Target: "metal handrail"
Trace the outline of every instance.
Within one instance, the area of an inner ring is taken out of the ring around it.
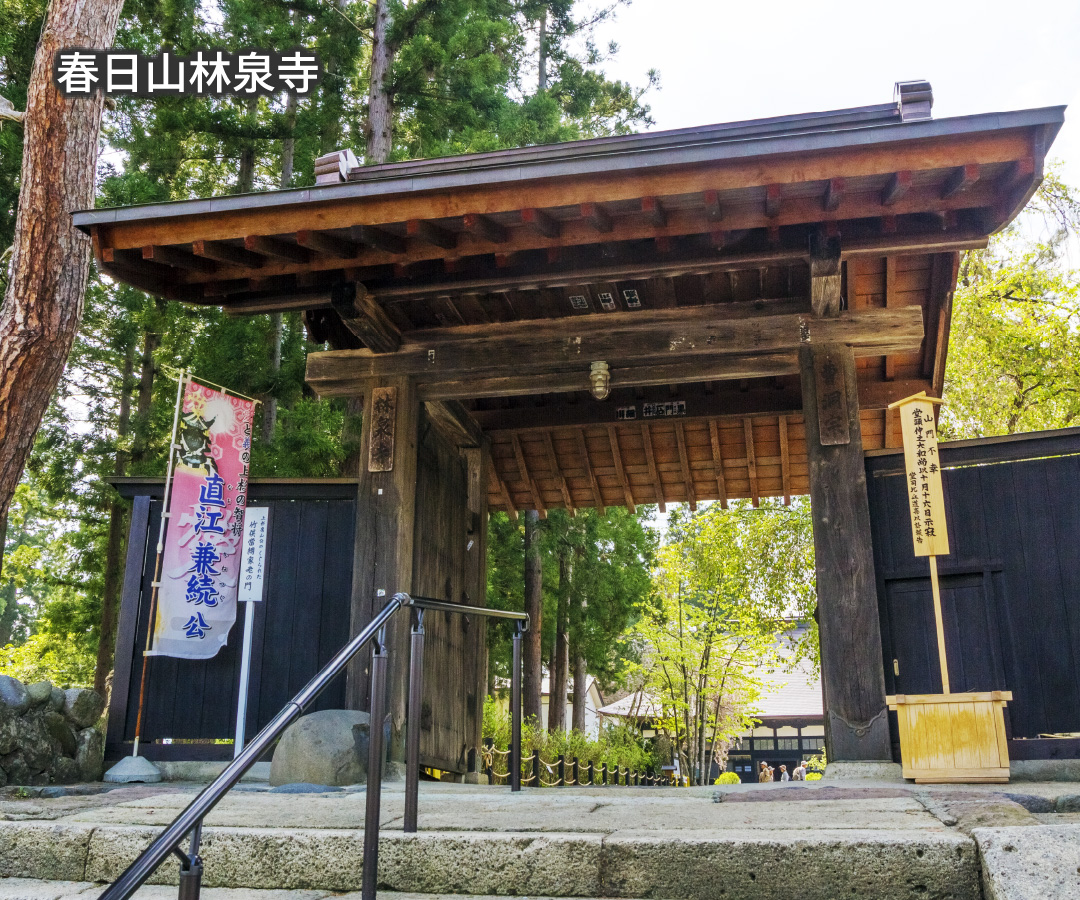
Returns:
[[[383,743],[383,681],[387,661],[384,634],[386,624],[401,608],[412,607],[418,615],[413,627],[413,656],[410,683],[418,667],[416,636],[419,628],[422,654],[422,615],[426,609],[515,620],[517,624],[514,639],[515,668],[513,674],[517,688],[512,695],[513,730],[520,758],[520,648],[522,632],[528,628],[529,620],[527,614],[455,604],[399,592],[373,618],[255,737],[212,783],[202,790],[151,845],[101,894],[99,900],[128,900],[165,859],[174,854],[181,860],[179,900],[198,900],[201,888],[202,862],[198,854],[204,818],[292,722],[296,720],[365,645],[375,640],[371,678],[371,713],[369,717],[369,755],[367,801],[362,882],[364,900],[375,900]],[[410,751],[406,794],[412,796],[413,828],[415,832],[415,801],[418,784],[418,755]],[[410,707],[408,735],[418,737],[418,711]],[[187,855],[180,848],[180,843],[190,832],[191,842]]]

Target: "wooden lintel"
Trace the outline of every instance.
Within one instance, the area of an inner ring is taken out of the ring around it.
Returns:
[[[825,193],[823,199],[823,210],[831,212],[836,211],[840,206],[843,200],[846,188],[846,183],[844,178],[833,178],[828,181]]]
[[[778,416],[779,439],[781,455],[781,472],[784,501],[784,505],[790,505],[791,499],[791,473],[787,416]]]
[[[743,418],[746,458],[752,505],[755,509],[760,505],[760,498],[753,433],[753,421],[749,418]]]
[[[360,251],[360,246],[355,242],[336,237],[321,231],[307,230],[296,231],[297,244],[310,250],[338,259],[353,259],[357,257]]]
[[[548,465],[554,479],[556,481],[563,499],[564,505],[572,517],[577,515],[572,497],[565,479],[561,473],[550,430],[544,430],[543,439]]]
[[[972,163],[957,167],[947,178],[940,197],[944,200],[968,190],[980,180],[980,168],[978,164]]]
[[[584,429],[580,429],[576,431],[582,463],[585,469],[595,501],[595,506],[602,514],[606,514],[606,508],[604,504],[602,494],[596,476],[589,458],[587,443],[584,433]]]
[[[709,419],[709,426],[713,465],[718,494],[723,509],[728,509],[728,497],[723,469],[723,460],[719,435],[719,428],[716,419]]]
[[[512,439],[512,444],[521,480],[525,485],[532,499],[533,509],[537,511],[542,519],[547,517],[547,513],[540,490],[528,470],[518,434],[513,434]]]
[[[901,200],[910,190],[913,182],[911,170],[902,170],[891,174],[881,195],[881,204],[885,206],[892,206]]]
[[[652,226],[656,228],[662,228],[666,226],[667,222],[667,214],[660,200],[655,197],[650,197],[641,198],[641,209],[644,220]]]
[[[457,247],[458,241],[458,234],[442,226],[425,219],[412,219],[407,222],[406,229],[408,237],[416,238],[443,249],[453,249]]]
[[[312,254],[306,249],[297,245],[275,238],[259,235],[248,235],[244,240],[245,248],[267,257],[273,257],[295,263],[309,263]]]
[[[494,480],[497,491],[506,507],[508,514],[512,521],[517,522],[519,516],[518,511],[513,502],[513,500],[505,483],[499,474],[497,468],[493,463],[490,467],[491,478]]]
[[[220,262],[245,268],[260,268],[263,263],[263,257],[242,247],[237,246],[220,241],[209,241],[199,240],[192,243],[192,249],[195,256],[207,258]]]
[[[142,247],[142,258],[165,266],[203,273],[213,273],[218,269],[215,260],[200,257],[186,251],[173,247],[150,245]]]
[[[617,478],[622,488],[626,506],[632,514],[637,511],[628,477],[625,471],[621,450],[618,441],[618,428],[613,424],[608,424],[607,429]]]
[[[483,446],[484,438],[482,429],[460,402],[451,400],[449,401],[426,401],[425,406],[428,416],[450,442],[460,448],[477,448]]]
[[[654,488],[655,500],[661,512],[666,512],[666,505],[663,487],[656,464],[651,432],[648,423],[642,422],[641,431],[648,472]]]
[[[333,286],[330,293],[332,309],[337,312],[345,326],[374,354],[388,354],[398,350],[401,345],[401,333],[380,306],[368,293],[363,285],[353,282],[345,282]]]
[[[723,218],[723,211],[722,206],[719,200],[719,193],[714,190],[709,190],[704,192],[704,203],[707,219],[712,223],[720,222]]]
[[[683,421],[675,420],[674,425],[681,470],[687,501],[692,511],[697,511],[697,499],[689,463]]]
[[[774,218],[778,216],[781,210],[782,196],[782,188],[780,184],[773,183],[766,186],[765,209],[765,215],[769,218]]]
[[[613,223],[610,215],[601,203],[584,203],[580,205],[580,213],[582,218],[586,221],[599,233],[610,233],[613,229]]]
[[[498,244],[506,243],[509,238],[509,232],[507,228],[488,216],[475,213],[469,213],[464,216],[464,227],[467,232],[479,239]]]
[[[543,237],[552,238],[557,238],[561,231],[560,223],[545,211],[537,208],[526,208],[519,211],[523,223],[530,226]]]
[[[350,232],[353,240],[363,245],[392,254],[403,254],[407,248],[407,243],[404,238],[383,228],[369,225],[358,225],[352,227]]]
[[[828,238],[815,232],[811,237],[810,246],[811,260],[810,264],[811,276],[811,305],[816,318],[835,318],[840,316],[841,308],[841,292],[840,243],[838,238]]]

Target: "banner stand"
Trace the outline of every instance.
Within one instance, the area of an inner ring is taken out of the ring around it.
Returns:
[[[253,629],[256,604],[263,600],[266,556],[269,530],[269,508],[248,506],[245,513],[241,573],[237,600],[245,609],[241,665],[234,744],[234,758],[240,755],[244,746],[250,675]]]

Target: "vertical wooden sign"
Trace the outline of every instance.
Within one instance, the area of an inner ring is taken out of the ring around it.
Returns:
[[[892,405],[899,407],[901,420],[905,458],[905,478],[909,511],[911,519],[915,557],[948,555],[950,551],[945,517],[934,406],[941,400],[929,398],[923,392]]]
[[[830,347],[821,349],[814,357],[814,373],[818,419],[819,439],[822,446],[847,445],[850,441],[850,426],[848,402],[843,360],[839,358],[839,350]]]
[[[372,388],[370,436],[368,466],[368,472],[388,472],[393,470],[394,461],[395,429],[397,410],[397,390],[395,386]]]

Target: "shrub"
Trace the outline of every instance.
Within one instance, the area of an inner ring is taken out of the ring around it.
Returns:
[[[77,641],[51,633],[31,635],[24,643],[18,646],[8,645],[0,650],[0,673],[16,678],[26,684],[47,680],[61,687],[92,687],[94,680],[95,656],[84,649]]]
[[[807,781],[816,781],[822,779],[822,773],[818,772],[808,772],[805,779]]]
[[[741,783],[740,777],[734,772],[725,772],[720,774],[718,778],[714,782],[714,784],[736,784]]]

